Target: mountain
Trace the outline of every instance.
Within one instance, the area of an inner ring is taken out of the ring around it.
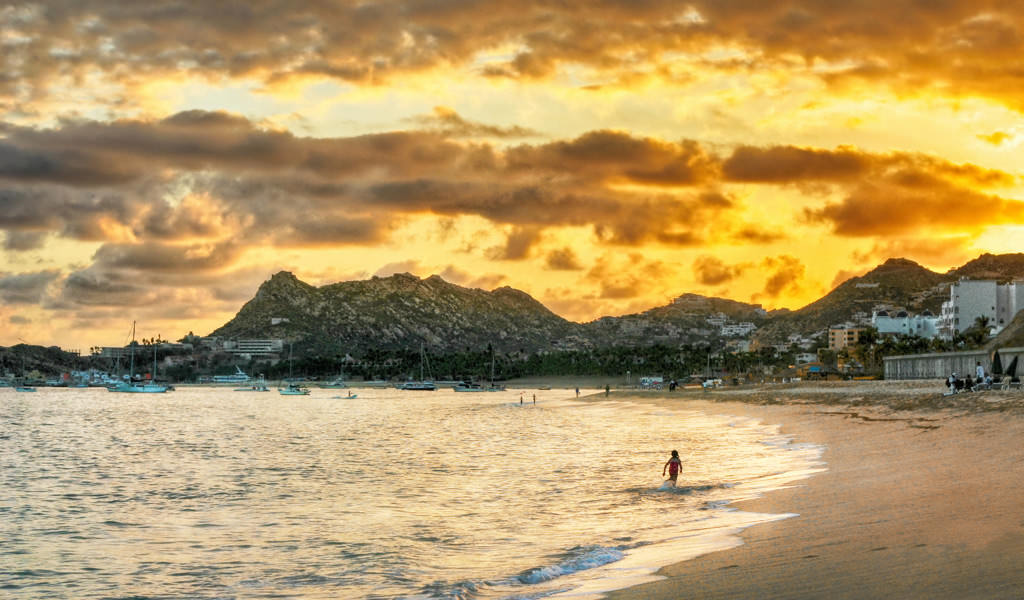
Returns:
[[[421,279],[408,273],[314,287],[283,271],[271,276],[233,319],[211,334],[227,339],[282,339],[295,343],[297,353],[331,356],[347,353],[358,354],[371,350],[416,350],[422,345],[434,351],[484,350],[489,344],[500,352],[524,351],[528,353],[561,348],[589,348],[627,345],[721,343],[720,326],[709,322],[709,317],[722,313],[734,323],[749,322],[759,327],[753,339],[766,343],[785,341],[790,334],[809,335],[860,316],[867,318],[878,305],[937,314],[949,293],[949,284],[962,277],[1008,280],[1024,278],[1024,254],[984,255],[946,273],[936,273],[908,259],[891,258],[866,274],[849,279],[818,300],[798,310],[766,312],[758,305],[691,294],[681,295],[668,304],[635,314],[602,318],[583,324],[562,319],[526,293],[505,286],[491,291],[461,287],[436,276]]]
[[[768,320],[768,314],[760,305],[748,304],[736,301],[693,294],[685,294],[675,299],[671,304],[640,313],[615,317],[603,317],[585,325],[586,334],[593,344],[599,346],[622,345],[643,345],[659,342],[676,345],[682,340],[691,342],[719,336],[718,327],[708,323],[707,317],[721,313],[738,322],[750,322],[759,327]]]
[[[805,335],[851,320],[857,312],[870,315],[876,306],[883,305],[902,308],[914,313],[928,312],[939,314],[943,302],[949,299],[949,285],[963,277],[974,279],[993,279],[1005,282],[1024,278],[1024,253],[998,255],[984,254],[960,267],[951,270],[944,274],[936,273],[908,259],[891,258],[863,276],[851,278],[820,299],[798,310],[774,318],[757,332],[756,339],[765,342],[785,340],[789,334],[798,333]]]
[[[234,319],[212,333],[223,338],[279,338],[298,343],[303,350],[328,355],[372,349],[415,349],[421,345],[438,350],[483,349],[490,343],[498,351],[535,350],[551,347],[552,343],[579,335],[581,326],[556,315],[524,292],[504,286],[490,292],[450,284],[437,275],[422,279],[406,273],[383,278],[337,283],[317,288],[301,281],[290,272],[279,272],[261,285],[254,298],[244,305]]]
[[[948,287],[949,277],[929,270],[913,261],[900,258],[892,258],[864,275],[847,280],[820,299],[800,309],[772,319],[770,323],[758,330],[756,339],[765,342],[785,340],[790,334],[808,335],[826,328],[850,320],[857,312],[870,315],[875,306],[882,305],[901,307],[913,312],[929,311],[938,315],[942,302],[948,298]]]

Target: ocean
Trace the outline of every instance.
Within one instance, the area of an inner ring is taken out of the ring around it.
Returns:
[[[186,387],[166,394],[114,394],[102,389],[41,389],[33,395],[0,388],[0,590],[7,599],[52,598],[95,599],[364,598],[457,599],[594,598],[607,591],[654,579],[657,568],[742,543],[736,533],[749,526],[794,515],[743,513],[728,504],[795,484],[823,468],[819,446],[794,443],[772,424],[690,410],[616,401],[577,401],[573,390],[514,390],[488,393],[406,392],[390,389],[353,389],[359,397],[345,400],[346,390],[314,390],[310,397]],[[683,469],[676,489],[663,484],[662,468],[674,448],[681,454]]]

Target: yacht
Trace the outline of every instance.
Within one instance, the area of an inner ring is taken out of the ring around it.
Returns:
[[[287,387],[278,389],[279,395],[310,395],[310,390],[297,383],[289,383]]]
[[[245,373],[236,364],[236,373],[229,375],[216,375],[212,378],[214,383],[236,383],[234,384],[246,383],[250,381],[251,377]]]
[[[134,380],[134,365],[135,333],[136,323],[133,321],[131,333],[132,342],[131,347],[129,375],[127,381],[122,381],[106,387],[109,392],[128,393],[164,393],[173,388],[156,383],[157,361],[156,347],[154,344],[153,355],[153,380],[146,382],[140,382],[136,383]]]

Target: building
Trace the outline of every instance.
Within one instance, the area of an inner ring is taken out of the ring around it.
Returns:
[[[938,334],[945,339],[950,339],[974,325],[979,318],[985,318],[994,332],[998,333],[1009,323],[1020,310],[1024,310],[1024,280],[1006,284],[1000,284],[993,280],[972,280],[963,278],[950,286],[950,299],[943,303],[938,325]]]
[[[257,339],[245,340],[242,339],[238,340],[224,341],[224,350],[234,354],[254,356],[255,355],[272,355],[281,353],[283,349],[283,340],[279,339]]]
[[[751,322],[741,322],[722,325],[720,330],[720,334],[725,337],[747,337],[757,329],[755,324]]]
[[[833,351],[837,351],[856,344],[859,340],[860,335],[864,330],[863,328],[849,327],[831,327],[828,331],[828,348]]]
[[[880,334],[916,336],[931,339],[939,335],[940,318],[926,310],[917,315],[911,315],[906,311],[901,310],[890,313],[886,310],[879,310],[872,313],[871,324],[877,329]]]

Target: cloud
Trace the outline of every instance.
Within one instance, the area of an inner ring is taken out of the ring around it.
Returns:
[[[693,272],[698,282],[704,285],[719,285],[732,280],[738,277],[747,269],[752,265],[744,264],[727,265],[719,258],[709,255],[703,255],[696,258],[692,264]]]
[[[559,141],[534,146],[522,145],[509,148],[505,155],[510,172],[551,172],[574,175],[581,179],[598,178],[603,181],[668,187],[691,186],[715,179],[717,166],[715,159],[698,142],[687,140],[675,143],[649,138],[638,138],[624,132],[605,130],[587,132],[571,141]]]
[[[973,239],[971,235],[949,235],[938,237],[925,234],[918,237],[879,240],[874,243],[869,250],[855,253],[853,257],[860,262],[876,264],[892,257],[907,258],[926,265],[961,265],[977,254],[970,249]]]
[[[453,265],[448,265],[440,272],[440,276],[447,281],[464,287],[477,288],[488,290],[492,290],[507,282],[509,278],[502,274],[486,274],[477,276],[460,269]]]
[[[931,236],[940,233],[954,233],[977,234],[992,225],[1024,222],[1024,202],[984,194],[932,178],[913,178],[894,181],[859,184],[843,201],[827,203],[824,207],[805,209],[804,214],[809,221],[828,224],[836,234],[855,237],[890,235],[912,235],[925,232]]]
[[[545,264],[548,269],[555,270],[577,271],[584,268],[580,263],[578,258],[572,248],[567,246],[559,249],[554,249],[548,252],[545,258]]]
[[[767,257],[762,261],[761,266],[768,274],[763,292],[754,296],[755,300],[760,297],[776,298],[784,294],[797,295],[801,289],[801,283],[805,276],[806,268],[800,260],[790,255],[781,255],[776,257]]]
[[[373,275],[375,277],[385,278],[397,274],[406,273],[415,274],[425,268],[418,260],[405,260],[386,264],[377,270]]]
[[[60,271],[55,269],[41,271],[9,274],[0,274],[0,299],[6,304],[36,304],[40,302],[47,289],[60,275]]]
[[[31,324],[32,320],[26,317],[18,315],[11,315],[8,319],[9,323],[13,325],[24,325]]]
[[[464,119],[454,110],[448,107],[435,106],[432,115],[422,115],[408,119],[412,123],[436,132],[445,137],[459,138],[472,137],[499,138],[504,139],[537,137],[541,135],[539,131],[516,125],[505,127],[474,122]]]
[[[7,231],[5,235],[3,248],[8,251],[21,252],[43,248],[47,238],[47,234],[42,232],[24,231]]]
[[[804,180],[850,180],[864,174],[869,169],[871,160],[866,155],[851,148],[840,148],[834,151],[783,146],[760,148],[748,146],[740,146],[734,150],[731,156],[722,165],[723,175],[728,181],[771,183],[789,183]]]
[[[1024,17],[1011,4],[954,0],[923,6],[918,0],[854,3],[805,1],[758,4],[744,1],[696,0],[685,5],[662,2],[521,2],[469,1],[402,3],[309,3],[302,5],[256,2],[242,6],[157,0],[128,7],[113,0],[52,0],[40,9],[31,5],[0,15],[9,40],[0,56],[0,100],[25,112],[73,84],[90,81],[94,98],[112,105],[129,102],[132,90],[152,80],[195,77],[217,80],[256,80],[270,89],[297,81],[337,80],[350,85],[375,86],[417,74],[454,70],[464,77],[506,77],[524,81],[584,73],[593,83],[634,81],[659,75],[669,81],[725,73],[778,73],[777,77],[816,78],[837,89],[860,81],[903,94],[941,93],[947,96],[990,98],[1019,110],[1024,107],[1019,95],[1024,39]],[[722,48],[731,50],[725,58],[714,56]]]
[[[529,257],[532,248],[540,239],[541,229],[536,227],[516,227],[507,233],[505,246],[491,248],[487,253],[488,257],[494,260],[523,260]]]
[[[975,137],[995,146],[1001,146],[1006,140],[1012,139],[1013,135],[1000,131],[989,134],[979,134]]]

